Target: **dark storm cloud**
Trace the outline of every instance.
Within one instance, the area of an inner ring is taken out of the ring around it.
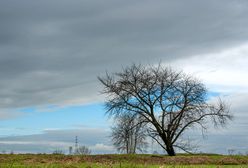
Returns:
[[[63,0],[45,0],[41,1],[25,0],[1,0],[0,5],[0,103],[1,108],[21,107],[50,104],[62,104],[67,102],[80,101],[80,97],[87,101],[92,101],[99,96],[99,84],[95,76],[103,74],[105,70],[115,71],[126,65],[133,63],[155,63],[159,61],[169,62],[181,58],[197,54],[203,54],[242,44],[247,42],[248,33],[247,26],[248,5],[247,1],[205,1],[193,0],[185,2],[181,1],[119,1],[114,0],[98,1],[86,0],[82,1],[76,0],[69,1]]]

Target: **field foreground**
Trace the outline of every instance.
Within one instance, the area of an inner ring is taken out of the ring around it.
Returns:
[[[173,157],[160,155],[119,155],[115,154],[111,155],[92,155],[84,156],[76,155],[78,156],[67,155],[33,154],[0,154],[0,168],[4,167],[19,168],[29,167],[31,168],[35,167],[44,168],[101,168],[143,168],[141,167],[150,168],[194,168],[198,167],[207,168],[230,168],[234,167],[248,168],[248,156],[242,156],[208,155],[181,155]]]

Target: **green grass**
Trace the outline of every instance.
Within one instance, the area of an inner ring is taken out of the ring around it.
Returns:
[[[144,165],[131,163],[119,164],[109,164],[91,163],[85,163],[83,164],[68,164],[64,165],[60,164],[50,164],[30,165],[12,164],[0,164],[0,167],[12,168],[248,168],[248,165]]]
[[[241,156],[237,155],[233,156],[217,155],[212,154],[204,155],[186,155],[184,154],[173,157],[162,155],[124,155],[126,154],[120,155],[115,154],[109,155],[99,155],[77,156],[62,155],[34,154],[16,154],[12,155],[8,154],[0,154],[0,168],[4,167],[11,168],[194,168],[198,167],[203,168],[248,168],[248,156]]]

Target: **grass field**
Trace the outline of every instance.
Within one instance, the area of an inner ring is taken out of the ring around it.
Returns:
[[[194,168],[198,167],[205,168],[248,168],[248,156],[242,156],[234,155],[236,156],[214,155],[181,155],[173,157],[160,155],[98,155],[80,156],[60,155],[38,154],[0,154],[0,168],[4,167],[15,168],[52,168],[111,168],[175,168]]]

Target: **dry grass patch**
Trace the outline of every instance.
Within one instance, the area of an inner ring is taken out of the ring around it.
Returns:
[[[32,154],[18,154],[14,155],[2,154],[0,157],[0,166],[6,164],[12,165],[14,164],[26,166],[39,165],[46,166],[44,167],[49,167],[49,165],[58,165],[58,167],[82,167],[79,165],[86,165],[90,166],[94,165],[94,167],[99,167],[98,165],[102,165],[100,167],[111,167],[112,165],[124,167],[124,165],[134,165],[143,165],[146,167],[150,167],[154,165],[159,165],[174,166],[176,165],[180,167],[188,166],[193,165],[198,165],[199,168],[203,165],[214,165],[218,166],[225,165],[248,165],[248,156],[236,156],[214,155],[181,155],[172,157],[163,155],[113,155],[115,154],[109,155],[88,155],[84,156],[60,155],[36,154],[38,155]]]

